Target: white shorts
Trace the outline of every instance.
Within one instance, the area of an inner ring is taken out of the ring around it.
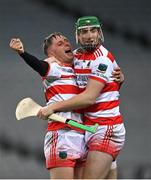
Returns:
[[[96,133],[93,134],[88,132],[85,133],[85,140],[88,147],[88,151],[97,151],[104,152],[110,154],[113,158],[114,161],[116,158],[123,146],[125,141],[125,129],[124,124],[118,124],[116,125],[103,125],[99,126],[96,132]]]
[[[77,166],[81,164],[85,161],[86,157],[86,148],[84,138],[84,134],[78,132],[74,130],[68,129],[59,129],[61,130],[51,131],[47,132],[46,137],[45,135],[44,150],[46,161],[46,165],[47,169],[53,168],[56,167],[73,167]]]

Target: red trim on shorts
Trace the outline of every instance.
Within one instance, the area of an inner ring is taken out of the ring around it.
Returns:
[[[113,158],[113,160],[115,160],[120,151],[121,150],[117,150],[117,148],[120,149],[116,146],[118,146],[115,141],[114,143],[111,139],[113,131],[113,125],[109,125],[108,127],[107,125],[107,131],[106,129],[105,135],[103,139],[104,140],[102,140],[96,144],[95,142],[94,145],[92,140],[90,143],[89,145],[88,143],[89,151],[98,151],[106,153],[112,156]]]
[[[113,150],[110,150],[114,147],[108,147],[105,151],[104,148],[102,148],[98,145],[93,145],[89,147],[89,151],[98,151],[106,153],[112,156],[114,161],[118,155],[120,151],[121,150],[116,151],[116,149],[113,153]]]
[[[105,153],[106,152],[109,146],[110,138],[112,136],[113,130],[113,125],[109,125],[108,127],[107,125],[107,129],[103,140],[102,147],[102,151],[103,149]]]
[[[56,160],[56,148],[58,136],[58,132],[57,131],[53,131],[52,134],[52,142],[50,148],[50,157],[48,157],[48,162],[47,162],[46,161],[46,165],[48,163],[49,164],[48,165],[52,163],[51,161],[53,158],[54,163]],[[47,161],[47,158],[46,160]]]
[[[49,161],[49,162],[46,167],[48,168],[46,169],[49,169],[57,167],[75,167],[76,161],[77,160],[62,160],[58,158],[59,159],[51,159],[51,161]]]

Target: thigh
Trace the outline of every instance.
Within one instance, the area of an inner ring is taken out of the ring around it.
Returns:
[[[92,179],[105,178],[110,169],[111,165],[113,159],[112,156],[106,153],[98,151],[89,151],[88,154],[85,167],[84,169],[83,178],[86,179],[90,179],[88,178]]]
[[[106,177],[106,179],[117,179],[117,168],[113,169],[110,169]]]
[[[50,179],[73,179],[74,177],[74,168],[70,167],[56,167],[58,168],[54,168],[50,169]]]

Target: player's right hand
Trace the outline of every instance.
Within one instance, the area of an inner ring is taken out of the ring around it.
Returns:
[[[50,107],[51,106],[45,106],[41,108],[38,113],[37,116],[38,117],[41,119],[46,120],[48,120],[48,118],[52,113],[53,115],[53,112]]]
[[[20,54],[24,53],[24,49],[23,44],[19,38],[12,38],[9,45],[10,47],[11,48],[15,51]]]
[[[116,67],[113,71],[112,74],[112,78],[114,78],[114,81],[120,83],[121,85],[124,81],[124,73],[123,75],[122,71],[120,67]]]

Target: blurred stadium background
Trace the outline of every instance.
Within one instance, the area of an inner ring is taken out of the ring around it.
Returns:
[[[103,21],[103,30],[105,37],[105,45],[115,56],[125,75],[125,82],[121,90],[121,111],[123,115],[127,131],[126,141],[125,146],[118,159],[119,178],[151,178],[151,121],[150,114],[151,108],[150,104],[151,100],[150,92],[151,84],[150,80],[151,76],[151,0],[126,0],[92,0],[94,1],[86,0],[21,0],[0,0],[0,93],[0,178],[8,179],[13,178],[17,179],[21,178],[25,179],[30,178],[49,178],[49,173],[45,168],[45,164],[43,152],[43,142],[46,130],[47,123],[33,118],[21,122],[17,122],[15,116],[15,109],[17,104],[22,98],[30,96],[38,102],[43,105],[45,104],[42,87],[39,75],[26,65],[9,47],[9,42],[12,37],[19,37],[23,41],[26,50],[36,55],[41,59],[45,58],[42,51],[41,45],[43,41],[44,37],[55,31],[63,32],[71,41],[76,48],[74,36],[74,24],[76,19],[82,15],[96,15]]]

